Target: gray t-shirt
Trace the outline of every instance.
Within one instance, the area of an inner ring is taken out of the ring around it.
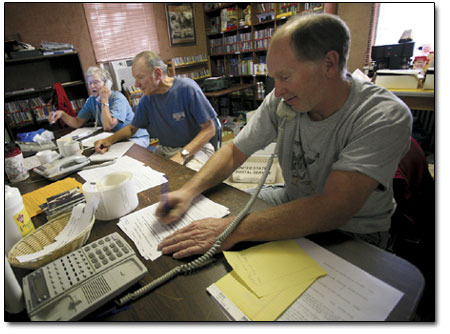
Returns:
[[[286,123],[284,135],[279,146],[279,160],[286,186],[286,190],[290,200],[321,193],[324,188],[327,178],[332,170],[357,171],[369,176],[378,181],[380,185],[369,197],[365,204],[353,218],[340,229],[355,233],[369,233],[387,231],[390,226],[390,218],[396,208],[393,196],[392,181],[398,164],[409,148],[412,123],[412,116],[407,106],[393,94],[385,89],[359,79],[348,74],[348,79],[352,81],[351,92],[345,104],[331,116],[321,121],[311,121],[307,113],[297,113],[294,118]],[[280,99],[275,97],[273,90],[265,99],[247,126],[239,133],[234,142],[238,149],[248,156],[276,140],[281,119],[275,115]]]

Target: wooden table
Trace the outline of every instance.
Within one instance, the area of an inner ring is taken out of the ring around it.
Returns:
[[[221,253],[214,263],[203,269],[186,276],[178,276],[141,298],[131,303],[118,313],[98,317],[98,315],[114,306],[113,300],[85,318],[86,321],[226,321],[227,317],[216,303],[206,292],[206,288],[231,270]],[[327,249],[405,293],[403,297],[387,319],[393,321],[405,321],[410,320],[419,301],[424,285],[423,277],[417,268],[401,258],[362,242],[351,239],[336,231],[317,235],[309,238]],[[113,232],[118,232],[129,242],[148,269],[142,283],[148,283],[185,261],[178,261],[169,256],[162,256],[154,261],[147,261],[142,259],[133,243],[117,226],[118,219],[109,221],[96,221],[92,231],[88,243]],[[126,154],[131,157],[141,161],[158,171],[164,172],[170,178],[170,191],[181,187],[195,172],[135,145],[134,144]],[[248,194],[225,184],[220,185],[204,193],[210,199],[228,207],[232,215],[236,215],[249,198]],[[160,188],[156,187],[139,193],[139,204],[137,210],[159,201]],[[47,180],[43,179],[37,182],[25,182],[17,185],[22,194],[48,184]],[[258,199],[253,206],[252,212],[270,207],[267,203]],[[5,316],[5,321],[23,321],[28,319],[25,311],[17,317]],[[46,221],[42,214],[32,218],[36,228]],[[31,271],[14,268],[16,275],[21,278]],[[253,245],[252,243],[244,243],[235,248],[241,248]],[[27,181],[39,180],[40,176],[33,173],[32,179]],[[85,182],[78,175],[73,174],[81,183]],[[137,283],[129,292],[139,288]]]
[[[434,111],[435,107],[434,90],[414,89],[389,89],[391,91],[406,103],[410,109],[415,110],[429,110]]]

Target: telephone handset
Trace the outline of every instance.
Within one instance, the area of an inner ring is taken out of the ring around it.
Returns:
[[[52,181],[57,180],[80,169],[91,162],[86,156],[80,155],[76,155],[60,159],[59,159],[51,163],[45,164],[37,167],[32,170],[42,176]]]
[[[110,90],[111,90],[113,84],[111,80],[107,79],[105,82],[105,86]],[[99,102],[101,102],[101,97],[100,92],[98,97],[96,97],[96,101]]]
[[[284,99],[282,99],[278,105],[276,114],[281,118],[286,117],[286,120],[289,121],[293,119],[296,115],[297,113],[286,103]]]

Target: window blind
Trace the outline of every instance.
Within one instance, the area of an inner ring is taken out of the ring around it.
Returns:
[[[378,23],[379,12],[379,8],[380,4],[378,3],[372,3],[370,23],[369,34],[369,35],[365,59],[365,66],[368,66],[371,62],[371,49],[375,42]]]
[[[85,3],[83,4],[94,49],[95,56],[98,63],[121,59],[132,58],[138,53],[145,50],[150,50],[159,53],[159,47],[152,3]]]

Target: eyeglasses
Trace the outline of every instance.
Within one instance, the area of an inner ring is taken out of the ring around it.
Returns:
[[[88,82],[86,83],[90,86],[91,85],[97,86],[103,81],[95,80],[93,81]]]

